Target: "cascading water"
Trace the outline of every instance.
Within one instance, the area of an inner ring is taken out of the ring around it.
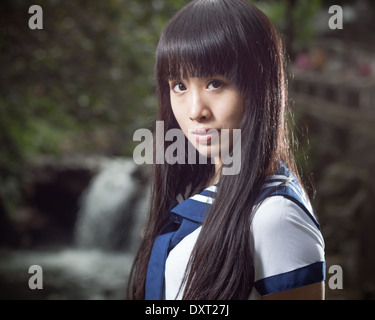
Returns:
[[[2,253],[0,261],[0,287],[7,288],[12,292],[0,291],[0,298],[10,299],[121,299],[125,298],[126,286],[127,279],[134,256],[135,249],[139,246],[141,229],[148,210],[149,188],[147,180],[138,177],[144,168],[135,165],[133,159],[120,158],[103,160],[99,171],[82,195],[75,228],[75,245],[43,250],[23,250]],[[30,277],[28,270],[31,265],[40,265],[43,270],[43,290],[30,290],[27,285]]]
[[[108,250],[117,249],[125,246],[131,241],[130,232],[137,201],[137,195],[139,188],[131,175],[137,167],[132,159],[116,159],[107,161],[103,164],[99,174],[92,181],[82,197],[82,201],[76,224],[75,237],[76,243],[79,248],[92,248]]]

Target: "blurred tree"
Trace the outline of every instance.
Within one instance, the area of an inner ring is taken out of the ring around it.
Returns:
[[[314,18],[323,5],[322,0],[274,0],[258,0],[254,2],[261,10],[267,14],[274,23],[284,37],[285,44],[287,52],[292,59],[296,52],[304,48],[309,46],[314,39],[316,32],[314,24]]]
[[[88,1],[37,0],[33,1],[15,0],[3,0],[0,4],[0,131],[0,194],[7,208],[11,200],[19,202],[18,187],[20,178],[24,175],[23,164],[39,154],[58,154],[69,152],[104,153],[110,155],[132,155],[132,135],[137,128],[147,126],[156,106],[154,91],[154,52],[161,30],[174,12],[188,1],[138,0],[119,1],[113,0],[96,2]],[[40,5],[43,10],[43,30],[29,30],[28,22],[31,15],[27,11],[32,4]]]

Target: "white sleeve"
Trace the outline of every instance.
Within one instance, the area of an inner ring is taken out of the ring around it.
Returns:
[[[319,226],[314,217],[306,212],[294,202],[281,196],[274,196],[265,200],[259,207],[255,213],[251,228],[253,252],[253,259],[255,271],[254,286],[260,295],[264,295],[291,289],[323,281],[325,277],[324,242]]]

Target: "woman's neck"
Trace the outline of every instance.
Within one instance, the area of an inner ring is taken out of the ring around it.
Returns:
[[[215,173],[211,176],[207,182],[206,187],[206,188],[213,185],[217,184],[219,181],[221,176],[221,172],[222,164],[221,162],[219,163],[215,163]]]

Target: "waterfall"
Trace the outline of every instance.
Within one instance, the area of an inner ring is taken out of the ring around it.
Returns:
[[[95,162],[95,170],[96,174],[92,179],[80,198],[80,208],[77,215],[74,233],[75,242],[73,246],[67,245],[46,248],[0,251],[0,288],[0,299],[125,299],[126,285],[136,249],[140,242],[140,233],[148,211],[150,190],[149,185],[149,167],[136,165],[132,158],[105,158]],[[31,265],[39,265],[43,271],[43,290],[30,290],[28,284],[31,275],[28,271]]]
[[[107,250],[122,249],[128,249],[133,251],[137,244],[141,227],[148,209],[148,187],[141,183],[135,178],[136,172],[139,168],[132,159],[120,158],[122,159],[111,159],[107,160],[103,163],[99,172],[92,180],[82,197],[80,209],[78,213],[75,231],[75,239],[76,245],[80,248],[91,248]]]

